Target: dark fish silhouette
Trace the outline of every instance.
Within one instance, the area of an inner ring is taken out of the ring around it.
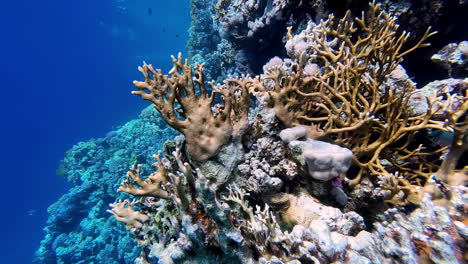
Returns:
[[[152,8],[148,8],[148,15],[150,15],[151,17],[152,13]]]

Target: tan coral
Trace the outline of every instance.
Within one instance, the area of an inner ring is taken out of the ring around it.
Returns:
[[[291,227],[296,225],[309,226],[312,221],[320,219],[336,217],[341,214],[339,209],[323,205],[319,200],[311,195],[305,190],[300,189],[296,194],[288,193],[277,193],[268,198],[273,207],[278,207],[279,211],[279,214],[282,224]]]
[[[440,155],[444,149],[425,151],[423,147],[409,146],[419,131],[425,129],[436,129],[451,131],[444,123],[433,119],[443,107],[439,98],[428,99],[430,106],[427,112],[418,116],[412,116],[409,111],[408,102],[410,96],[414,91],[414,86],[408,85],[401,87],[387,84],[388,77],[400,64],[403,56],[418,48],[430,45],[423,42],[433,34],[428,29],[417,44],[405,51],[401,49],[409,37],[408,33],[397,34],[398,26],[395,18],[380,9],[380,5],[372,3],[369,11],[360,18],[351,19],[349,11],[342,19],[337,19],[332,15],[326,20],[315,26],[307,37],[312,44],[310,48],[315,61],[322,64],[324,72],[320,75],[305,76],[300,68],[297,73],[282,76],[279,71],[270,73],[251,87],[251,93],[264,97],[269,107],[273,108],[278,118],[288,127],[300,125],[308,128],[307,134],[309,138],[326,140],[350,149],[354,153],[353,164],[361,168],[356,177],[350,181],[350,186],[359,183],[363,175],[377,176],[395,171],[401,171],[407,179],[416,184],[421,184],[431,175],[437,171],[439,164],[426,158],[435,155]],[[304,66],[306,57],[304,53],[299,59],[299,64]],[[274,80],[274,85],[269,89],[268,80]]]
[[[162,198],[166,199],[170,197],[170,193],[168,191],[165,186],[168,182],[167,171],[164,167],[160,159],[160,155],[153,155],[157,160],[159,167],[159,171],[155,172],[150,175],[144,180],[142,180],[140,172],[141,170],[141,165],[133,166],[127,174],[129,176],[122,183],[120,187],[118,188],[117,192],[125,192],[131,194],[135,196],[151,196],[157,198]]]
[[[151,173],[144,181],[141,177],[141,165],[135,166],[131,168],[126,179],[121,184],[117,191],[120,192],[125,192],[132,195],[137,196],[160,198],[174,201],[177,206],[184,212],[188,207],[190,198],[190,194],[187,189],[187,184],[193,184],[193,176],[192,169],[189,164],[181,161],[180,156],[180,150],[178,147],[172,154],[177,163],[174,167],[177,169],[170,170],[166,169],[159,155],[152,155],[157,161],[152,167],[158,167],[158,171]]]
[[[219,148],[229,140],[234,133],[247,125],[247,120],[246,116],[248,112],[249,100],[247,87],[250,82],[246,80],[227,80],[223,85],[215,85],[211,82],[211,92],[207,89],[204,78],[203,65],[197,64],[192,68],[186,60],[184,64],[180,52],[178,58],[172,57],[174,67],[169,71],[170,76],[162,74],[161,70],[155,70],[152,65],[145,64],[138,69],[145,77],[144,82],[134,81],[134,85],[139,90],[132,93],[152,102],[154,106],[161,114],[168,124],[185,135],[188,152],[193,160],[204,161],[215,155]],[[222,105],[214,106],[216,95],[220,95],[224,103]],[[242,115],[236,120],[232,119],[233,113]]]
[[[120,201],[109,205],[113,208],[106,212],[112,213],[117,220],[121,222],[125,223],[127,229],[133,230],[134,229],[139,229],[143,227],[143,225],[149,221],[149,217],[142,213],[133,209],[133,207],[136,203],[136,201],[129,202],[131,201],[123,200],[125,201]]]
[[[406,205],[410,203],[412,204],[419,205],[421,201],[423,194],[423,189],[419,186],[411,185],[406,179],[399,175],[399,172],[394,174],[380,175],[378,183],[380,185],[379,189],[383,192],[385,202],[389,203],[395,206],[401,206]]]

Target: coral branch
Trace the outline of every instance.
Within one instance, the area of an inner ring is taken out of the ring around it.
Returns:
[[[147,180],[142,180],[140,170],[141,172],[141,165],[132,168],[128,173],[128,177],[122,183],[117,192],[125,192],[135,196],[142,196],[166,199],[174,201],[181,210],[184,211],[188,208],[190,198],[190,194],[186,187],[187,183],[193,184],[193,176],[191,166],[187,163],[183,163],[180,158],[180,149],[176,148],[173,154],[178,166],[178,169],[170,170],[166,169],[159,155],[153,155],[154,158],[157,159],[157,163],[153,164],[153,167],[159,167],[158,171],[154,172],[148,176]]]
[[[128,173],[128,177],[123,181],[117,192],[125,192],[131,194],[135,196],[151,196],[157,198],[162,198],[167,199],[171,196],[165,186],[168,182],[167,171],[161,161],[159,155],[153,155],[157,160],[159,167],[159,171],[155,172],[148,176],[147,180],[142,180],[140,173],[141,169],[141,165],[136,166],[138,167],[133,166]]]
[[[301,125],[308,128],[307,136],[313,139],[327,140],[350,149],[354,155],[354,164],[361,168],[357,177],[350,181],[351,186],[359,183],[362,175],[376,176],[386,174],[400,168],[409,180],[423,181],[433,173],[437,165],[427,160],[423,163],[429,165],[421,168],[412,165],[409,160],[423,156],[409,145],[415,134],[424,129],[437,129],[450,132],[450,127],[434,118],[444,106],[440,105],[441,98],[430,99],[428,111],[418,116],[412,116],[408,106],[408,102],[415,89],[414,84],[409,81],[400,65],[403,56],[418,48],[427,46],[425,40],[434,34],[428,29],[419,42],[405,51],[401,50],[408,39],[409,33],[397,34],[398,26],[395,18],[382,10],[380,4],[371,3],[368,12],[359,18],[352,19],[349,11],[339,20],[332,15],[318,24],[310,23],[300,35],[294,36],[288,32],[289,40],[286,49],[294,50],[297,43],[308,46],[298,58],[300,66],[312,62],[317,63],[322,66],[320,74],[310,75],[304,73],[304,67],[299,67],[298,71],[291,74],[285,74],[278,70],[269,71],[256,85],[251,87],[251,93],[265,98],[267,105],[275,111],[277,117],[288,127]],[[383,160],[390,163],[394,166],[386,169],[382,164]],[[409,149],[401,149],[400,145],[405,145]],[[390,80],[398,80],[398,85]],[[400,164],[407,164],[405,168]]]
[[[159,111],[168,124],[185,135],[188,151],[193,159],[201,161],[207,160],[215,154],[221,146],[227,142],[232,135],[237,136],[246,124],[249,103],[248,88],[251,82],[247,78],[240,80],[228,80],[224,85],[215,85],[211,83],[212,92],[208,91],[204,79],[203,64],[197,64],[192,68],[186,60],[184,64],[180,52],[178,58],[172,57],[173,67],[169,72],[170,76],[161,74],[161,70],[156,70],[150,65],[144,64],[139,70],[145,78],[144,82],[134,80],[134,84],[138,91],[131,92],[153,103],[155,108]],[[221,105],[213,106],[217,94],[225,102]]]
[[[142,228],[145,223],[149,221],[149,217],[142,213],[134,210],[133,207],[136,203],[135,199],[131,202],[126,200],[122,201],[115,202],[109,205],[113,208],[106,212],[112,213],[117,220],[121,222],[125,223],[127,228],[133,230]]]

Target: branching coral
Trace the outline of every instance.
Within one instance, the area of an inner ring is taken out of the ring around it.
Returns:
[[[193,67],[189,66],[187,61],[183,62],[180,52],[178,58],[172,57],[173,67],[169,72],[170,76],[162,74],[161,70],[155,70],[151,65],[145,64],[138,69],[145,77],[144,82],[134,81],[134,85],[138,90],[131,93],[141,96],[145,100],[152,102],[154,106],[161,114],[168,124],[185,135],[188,151],[193,159],[203,161],[213,156],[222,145],[226,143],[233,134],[237,135],[242,131],[246,124],[249,103],[248,87],[251,81],[247,78],[227,80],[223,85],[216,85],[210,81],[211,92],[207,89],[204,78],[203,65],[198,64]],[[214,105],[216,95],[220,95],[224,105]]]
[[[425,112],[412,111],[409,103],[416,93],[414,83],[410,81],[400,64],[403,56],[417,48],[427,46],[424,41],[433,34],[429,28],[419,42],[408,49],[402,49],[409,37],[408,33],[397,34],[396,19],[380,9],[380,5],[372,3],[368,13],[352,20],[349,11],[341,20],[331,16],[317,25],[312,23],[298,36],[293,37],[290,32],[288,46],[294,60],[274,58],[265,67],[265,74],[254,79],[244,77],[229,79],[222,84],[205,83],[203,65],[197,64],[192,68],[180,55],[173,59],[173,66],[168,76],[146,64],[139,68],[146,80],[134,83],[138,90],[133,93],[151,102],[169,124],[186,136],[165,146],[166,159],[156,155],[158,170],[142,180],[140,166],[132,167],[119,190],[142,198],[138,204],[141,213],[126,207],[128,201],[109,211],[134,230],[142,249],[142,262],[154,257],[165,263],[192,261],[194,256],[202,256],[211,251],[222,252],[224,258],[240,263],[281,263],[294,260],[308,262],[356,261],[360,253],[373,260],[377,259],[357,245],[372,237],[371,233],[363,231],[364,221],[356,212],[343,213],[337,208],[323,205],[317,197],[335,194],[335,202],[347,209],[349,203],[359,201],[341,182],[353,162],[358,171],[356,177],[347,182],[354,187],[365,177],[370,184],[376,183],[381,186],[368,192],[396,206],[421,203],[425,189],[414,184],[422,184],[441,167],[439,180],[451,183],[456,163],[466,148],[466,95],[454,94],[426,97]],[[417,137],[422,130],[439,130],[455,133],[455,140],[445,162],[438,160],[448,147],[425,148]],[[260,98],[256,118],[249,119],[249,92]],[[225,9],[232,1],[218,1],[218,8]],[[253,133],[243,136],[249,124]],[[280,132],[279,120],[288,128]],[[334,222],[341,220],[346,227]],[[266,113],[264,122],[260,113]],[[281,228],[290,228],[290,234]]]
[[[397,173],[393,174],[385,175],[381,175],[377,178],[379,179],[378,184],[382,187],[379,187],[384,196],[385,201],[395,206],[401,206],[410,203],[418,205],[422,197],[423,192],[421,187],[412,185],[404,178]]]
[[[282,240],[285,239],[284,235],[280,228],[275,216],[270,210],[268,204],[266,204],[263,210],[257,205],[255,211],[250,207],[246,199],[249,194],[235,184],[233,184],[228,187],[229,192],[229,196],[223,197],[225,201],[230,201],[235,203],[241,207],[243,212],[248,215],[247,219],[248,220],[239,224],[244,236],[248,238],[248,243],[255,247],[255,249],[259,252],[275,255],[283,255],[281,244]]]
[[[401,85],[389,85],[388,81],[389,75],[395,71],[405,55],[416,49],[429,45],[423,42],[433,34],[428,29],[418,43],[404,51],[403,47],[409,36],[407,32],[397,35],[398,26],[395,18],[380,9],[380,5],[372,3],[368,12],[359,18],[351,19],[349,11],[342,19],[337,19],[332,15],[326,20],[317,25],[311,23],[303,35],[305,46],[299,58],[300,68],[296,73],[284,75],[280,70],[274,70],[263,77],[263,81],[250,88],[252,93],[265,98],[268,106],[274,110],[278,118],[288,127],[300,125],[308,127],[307,135],[311,138],[327,140],[350,149],[354,153],[353,161],[360,169],[356,177],[350,181],[351,186],[359,183],[363,174],[376,176],[400,170],[411,183],[421,184],[428,176],[437,171],[438,165],[428,158],[435,154],[440,154],[443,149],[424,151],[421,146],[412,146],[414,138],[423,129],[439,129],[445,131],[450,131],[446,123],[433,119],[445,108],[438,98],[428,98],[428,111],[414,117],[408,107],[409,96],[414,92],[414,87],[409,83]],[[303,71],[304,65],[312,61],[320,64],[322,70],[306,77]],[[416,166],[414,160],[420,160]],[[291,41],[293,36],[289,34]]]
[[[162,198],[167,199],[170,195],[165,186],[168,182],[167,171],[162,164],[161,160],[159,155],[154,155],[158,162],[159,167],[159,171],[155,172],[148,176],[146,180],[142,180],[140,173],[141,169],[141,165],[133,166],[127,174],[127,179],[123,181],[117,192],[125,192],[131,194],[135,196],[150,196],[158,198]],[[133,185],[136,185],[140,188],[137,188]]]
[[[175,174],[167,170],[161,160],[159,155],[154,155],[154,157],[157,161],[158,171],[154,172],[144,180],[142,180],[140,170],[141,172],[141,165],[133,166],[128,173],[127,179],[124,180],[117,191],[120,192],[125,192],[135,196],[146,196],[173,200],[178,205],[185,209],[188,205],[185,191],[186,177],[191,177],[191,170],[187,168],[188,164],[183,164],[178,158],[178,152],[181,150],[177,150],[174,154],[183,172],[176,171]],[[152,167],[156,167],[155,163]]]
[[[193,186],[193,178],[192,169],[188,163],[182,161],[181,152],[180,148],[176,147],[174,152],[165,156],[170,155],[171,160],[166,158],[161,159],[159,154],[154,156],[158,161],[152,166],[160,168],[144,180],[141,177],[141,166],[133,167],[128,173],[128,177],[122,184],[118,191],[128,193],[132,195],[142,197],[138,202],[134,201],[132,202],[124,201],[111,206],[117,208],[108,211],[114,214],[117,220],[126,223],[128,228],[135,225],[134,222],[138,223],[138,229],[132,229],[140,246],[142,249],[141,258],[145,259],[156,256],[167,259],[176,258],[168,256],[167,248],[169,248],[173,255],[183,255],[183,250],[189,250],[191,243],[186,237],[181,228],[182,217],[190,210],[193,204],[190,186]],[[133,205],[138,205],[141,212],[132,210]],[[191,235],[198,236],[198,233]],[[125,207],[129,203],[129,208]],[[173,240],[178,237],[178,241]]]
[[[130,202],[126,200],[110,204],[112,208],[111,210],[107,210],[108,212],[113,214],[118,221],[125,223],[127,228],[133,230],[137,229],[142,228],[145,223],[149,221],[150,218],[146,215],[140,212],[133,209],[134,206],[137,202],[134,200]]]

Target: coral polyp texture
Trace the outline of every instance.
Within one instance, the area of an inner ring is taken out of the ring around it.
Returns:
[[[463,54],[466,42],[450,44],[432,58],[447,68],[450,79],[435,80],[419,88],[403,67],[403,59],[417,50],[424,50],[437,35],[429,28],[414,24],[416,35],[405,32],[398,23],[409,11],[388,1],[373,2],[356,18],[351,11],[335,15],[328,11],[329,1],[226,1],[211,2],[204,11],[200,1],[193,0],[192,5],[193,24],[192,33],[205,27],[204,36],[217,32],[221,41],[212,54],[207,47],[198,53],[191,49],[189,60],[184,61],[181,54],[172,58],[172,69],[166,74],[149,64],[139,67],[144,80],[134,82],[136,89],[132,93],[150,102],[154,108],[145,110],[160,127],[168,125],[182,134],[167,133],[167,141],[154,143],[144,131],[158,132],[150,122],[143,122],[135,136],[141,143],[119,151],[104,164],[95,164],[94,158],[82,155],[105,155],[115,136],[91,146],[81,144],[72,149],[62,167],[65,174],[80,186],[79,197],[95,195],[104,185],[82,184],[101,166],[104,174],[113,174],[114,178],[106,178],[106,198],[101,200],[98,207],[90,201],[86,203],[102,222],[122,233],[127,230],[126,242],[132,236],[135,243],[126,245],[127,255],[115,257],[108,263],[246,263],[251,264],[352,263],[464,263],[468,258],[468,187],[468,168],[465,160],[468,143],[468,79],[464,75],[467,61]],[[265,32],[280,24],[281,51],[261,61],[261,67],[252,67],[252,40],[267,42]],[[45,263],[65,263],[74,256],[57,236],[58,230],[49,228],[49,234],[39,252]],[[59,251],[65,261],[52,261],[51,250]],[[191,47],[202,46],[203,41],[192,34]],[[301,8],[311,11],[311,15],[297,17]],[[102,204],[110,204],[108,218],[101,215],[106,209]],[[207,75],[218,81],[206,82]],[[203,56],[209,70],[205,74]],[[239,72],[245,73],[235,77],[229,75]],[[69,171],[73,163],[79,169]],[[78,234],[71,227],[68,234]],[[118,235],[105,233],[113,239]],[[206,40],[216,43],[216,37]]]

